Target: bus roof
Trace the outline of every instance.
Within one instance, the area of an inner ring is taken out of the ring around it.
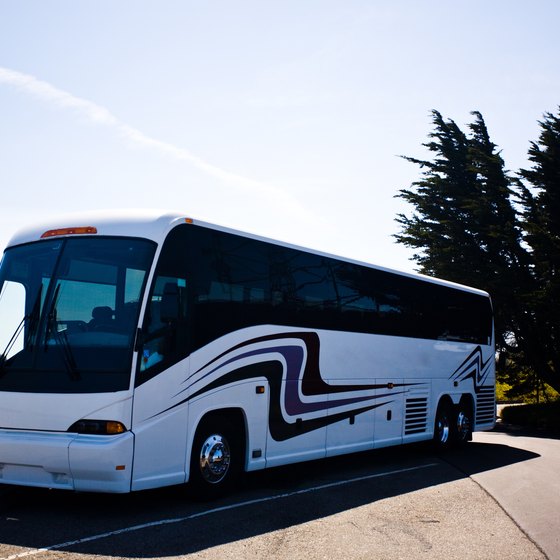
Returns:
[[[300,250],[323,256],[412,278],[422,279],[429,282],[454,288],[490,297],[485,291],[452,282],[415,273],[401,271],[288,243],[191,218],[186,214],[171,211],[142,209],[144,210],[109,210],[70,214],[52,218],[43,222],[27,226],[16,232],[8,243],[7,248],[18,245],[59,237],[70,237],[76,235],[95,235],[137,237],[149,239],[161,244],[170,230],[180,224],[191,223],[203,227]]]

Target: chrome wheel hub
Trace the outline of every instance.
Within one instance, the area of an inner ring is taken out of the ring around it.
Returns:
[[[439,416],[437,423],[437,429],[438,439],[440,443],[446,443],[449,439],[450,434],[450,430],[449,421],[447,416]]]
[[[226,476],[230,466],[231,457],[228,443],[221,435],[213,434],[206,439],[202,445],[199,460],[200,470],[204,479],[211,484],[216,484],[222,481]]]
[[[457,417],[457,429],[458,437],[460,441],[467,441],[471,428],[470,418],[465,414],[461,410]]]

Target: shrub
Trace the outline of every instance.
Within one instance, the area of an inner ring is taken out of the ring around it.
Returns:
[[[557,433],[560,433],[560,399],[552,402],[505,407],[501,412],[501,417],[504,422]]]

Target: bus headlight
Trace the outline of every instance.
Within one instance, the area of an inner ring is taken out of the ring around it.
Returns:
[[[102,435],[115,435],[123,433],[127,431],[125,426],[121,422],[108,420],[97,420],[83,419],[74,423],[67,431],[81,434]]]

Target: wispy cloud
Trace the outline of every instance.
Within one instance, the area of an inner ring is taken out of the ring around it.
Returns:
[[[86,99],[78,97],[33,76],[0,66],[0,84],[5,84],[45,102],[64,110],[70,110],[95,125],[109,127],[126,140],[142,147],[190,164],[207,174],[233,186],[239,190],[248,191],[259,196],[273,199],[273,201],[281,204],[284,209],[296,214],[300,215],[305,213],[298,201],[288,193],[276,186],[266,182],[256,180],[228,171],[206,161],[186,149],[147,135],[138,129],[127,124],[119,119],[106,108]]]
[[[74,96],[69,93],[55,87],[47,82],[38,79],[30,75],[15,71],[4,67],[0,67],[0,82],[14,87],[19,90],[64,109],[71,109],[76,111],[89,120],[96,124],[119,127],[123,124],[106,109],[87,100]]]

